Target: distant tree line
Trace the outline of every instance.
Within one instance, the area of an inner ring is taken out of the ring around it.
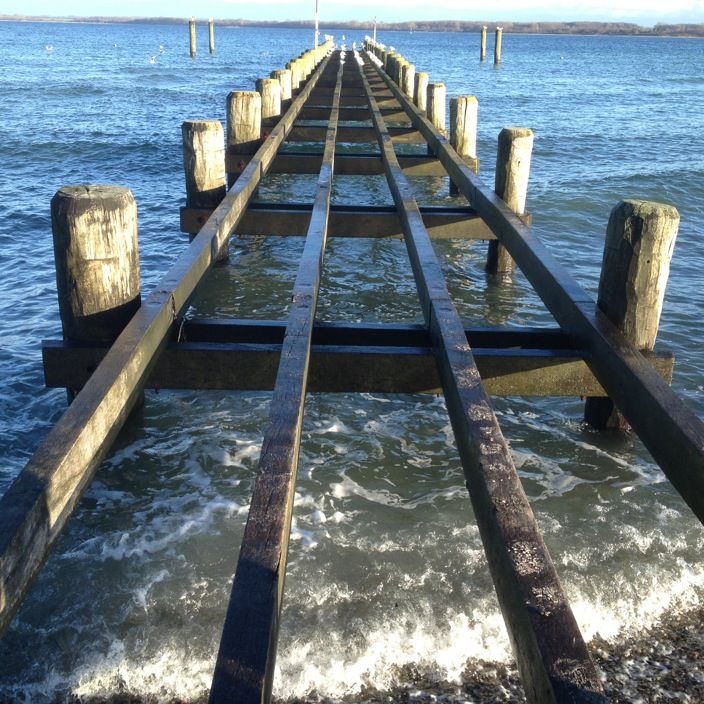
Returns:
[[[389,23],[377,22],[377,31],[396,31],[463,32],[478,33],[484,25],[488,27],[502,26],[505,33],[595,35],[667,36],[676,37],[704,37],[704,24],[670,24],[658,23],[651,27],[645,27],[633,23],[584,21],[574,22],[529,22],[457,21],[414,21]],[[14,15],[0,15],[0,20],[29,21],[49,21],[105,23],[187,24],[188,18],[98,17],[37,17]],[[310,20],[268,21],[255,21],[240,19],[222,19],[216,21],[219,26],[248,27],[312,28],[313,24]],[[373,26],[372,21],[346,21],[342,22],[321,22],[321,30],[338,29],[370,32]]]

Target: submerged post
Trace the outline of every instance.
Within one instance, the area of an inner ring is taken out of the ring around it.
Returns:
[[[495,36],[494,59],[494,64],[497,65],[501,62],[502,44],[502,27],[497,27],[495,31]]]
[[[193,59],[196,55],[196,22],[194,16],[189,21],[189,29],[190,51],[190,55]]]
[[[460,96],[451,98],[450,103],[450,143],[457,153],[474,172],[478,174],[477,142],[478,102],[475,96]],[[455,196],[459,195],[459,191],[453,181],[450,179],[450,195]]]
[[[510,127],[502,129],[499,135],[495,179],[495,191],[517,215],[524,214],[527,194],[533,138],[533,131],[527,128]],[[504,247],[496,240],[491,240],[489,244],[486,267],[486,271],[491,274],[509,274],[513,271],[515,263]]]
[[[483,26],[481,30],[480,47],[480,61],[483,62],[486,57],[487,33],[487,26]]]
[[[137,211],[134,199],[129,189],[113,185],[80,185],[62,187],[51,200],[51,214],[59,308],[64,338],[69,341],[112,344],[141,305],[139,253],[137,235]],[[73,390],[69,390],[69,401],[73,398]]]
[[[208,23],[209,35],[209,50],[210,54],[214,54],[215,52],[214,25],[214,21],[213,18],[210,18]]]
[[[611,212],[607,227],[597,305],[635,347],[642,351],[652,351],[655,345],[672,255],[679,224],[679,213],[674,207],[660,203],[636,200],[627,200],[619,203]],[[629,430],[629,424],[608,397],[589,397],[585,406],[585,422],[599,429]]]
[[[261,128],[262,100],[260,94],[255,91],[234,91],[229,94],[227,100],[227,151],[233,154],[251,154],[255,153],[260,144]],[[236,172],[227,174],[229,187],[233,184],[239,174]],[[242,166],[240,171],[244,169],[245,161],[240,162]]]

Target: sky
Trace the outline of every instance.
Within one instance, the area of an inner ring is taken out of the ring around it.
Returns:
[[[673,23],[704,23],[704,0],[581,0],[577,2],[559,2],[555,0],[443,0],[385,0],[383,7],[379,0],[319,0],[321,18],[329,21],[377,19],[381,21],[448,20],[570,21],[575,20],[627,21],[650,26],[658,22]],[[306,19],[312,17],[315,0],[276,0],[272,2],[255,2],[239,0],[84,0],[0,0],[0,14],[104,16],[184,16],[259,20],[268,19]]]

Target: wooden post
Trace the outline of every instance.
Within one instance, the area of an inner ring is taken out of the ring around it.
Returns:
[[[186,207],[191,208],[202,208],[213,209],[218,206],[226,194],[224,139],[223,127],[219,121],[191,120],[182,122],[183,159],[186,187]],[[216,257],[218,261],[226,260],[229,255],[229,243],[227,241]]]
[[[409,96],[411,100],[414,100],[415,82],[415,71],[416,73],[415,65],[406,62],[402,67],[401,84],[402,90]]]
[[[291,71],[291,76],[292,94],[297,92],[303,80],[303,67],[300,59],[293,59],[286,64],[286,68]]]
[[[62,187],[51,200],[52,225],[60,315],[65,339],[78,342],[112,343],[140,306],[140,273],[137,234],[137,211],[134,199],[129,189],[111,185],[82,185]]]
[[[262,97],[261,107],[262,129],[276,124],[281,114],[281,88],[278,80],[271,78],[265,78],[256,80],[256,89]]]
[[[187,208],[214,208],[218,206],[226,194],[224,142],[224,134],[222,124],[214,120],[190,120],[182,122],[183,155],[187,198]]]
[[[196,55],[196,22],[194,16],[189,21],[189,29],[190,51],[190,55],[193,59]]]
[[[524,214],[530,168],[530,164],[533,141],[533,131],[527,128],[510,127],[502,129],[499,135],[495,179],[495,191],[517,215]],[[489,241],[486,269],[489,274],[509,274],[513,271],[515,264],[505,248],[497,240]]]
[[[214,55],[215,51],[214,25],[214,18],[210,18],[208,23],[209,33],[209,53]]]
[[[495,36],[494,59],[494,64],[497,65],[501,62],[502,42],[502,31],[503,31],[501,27],[497,27],[495,31]]]
[[[483,26],[481,30],[480,49],[480,61],[484,61],[486,57],[487,33],[487,26]]]
[[[441,135],[447,136],[446,125],[446,88],[444,83],[429,83],[427,89],[427,117]],[[429,155],[435,154],[428,144],[427,151]]]
[[[227,100],[227,151],[236,154],[250,154],[255,152],[259,146],[261,134],[261,112],[262,102],[260,94],[255,91],[234,91],[229,94]],[[237,173],[229,173],[228,178],[228,183],[231,187],[237,177]]]
[[[475,96],[461,96],[450,98],[450,143],[460,157],[470,166],[476,174],[479,170],[476,147],[477,139],[478,103]],[[453,181],[450,179],[450,196],[459,196],[459,191]]]
[[[427,95],[429,76],[427,72],[416,72],[414,79],[414,101],[419,110],[425,112],[427,107]]]
[[[270,77],[279,80],[280,88],[281,112],[285,112],[290,105],[292,97],[292,73],[290,69],[282,69],[272,71]]]
[[[607,227],[597,305],[635,347],[642,351],[652,351],[655,344],[668,276],[670,263],[679,223],[679,213],[674,207],[660,203],[627,199],[619,203],[611,212]],[[598,429],[628,430],[630,426],[608,397],[588,397],[585,406],[585,421]]]

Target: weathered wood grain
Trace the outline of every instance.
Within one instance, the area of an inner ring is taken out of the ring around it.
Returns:
[[[398,91],[390,80],[378,71],[425,139],[429,141],[460,191],[492,229],[563,329],[583,347],[590,367],[673,485],[700,521],[704,522],[704,424],[665,383],[635,347],[631,344],[585,292],[567,273],[550,252],[491,189],[487,188],[437,133],[424,115]]]
[[[213,704],[236,702],[240,704],[257,704],[271,700],[280,616],[282,606],[289,540],[313,328],[327,236],[328,218],[332,188],[339,101],[344,67],[344,55],[336,54],[340,59],[332,110],[326,136],[324,154],[308,230],[294,287],[280,359],[249,512],[220,643],[209,700]]]
[[[529,702],[605,702],[600,680],[574,618],[522,487],[508,448],[488,398],[459,317],[449,298],[442,271],[424,227],[411,187],[398,165],[391,140],[371,94],[370,105],[387,169],[387,181],[402,220],[406,243],[425,320],[430,332],[447,406],[472,503],[499,601],[515,653],[522,682]],[[367,71],[373,71],[368,61],[365,65]]]

